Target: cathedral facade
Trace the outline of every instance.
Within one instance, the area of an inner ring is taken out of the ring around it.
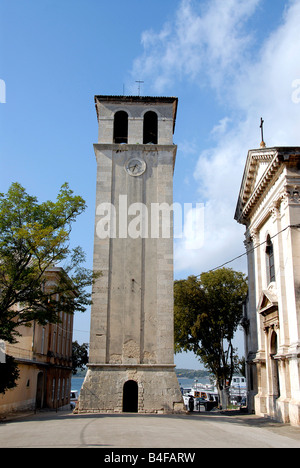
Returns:
[[[246,226],[245,241],[248,259],[249,295],[245,307],[243,324],[245,333],[249,409],[260,415],[265,415],[282,422],[300,425],[300,148],[288,147],[266,148],[263,143],[260,149],[249,151],[235,215],[236,221]]]

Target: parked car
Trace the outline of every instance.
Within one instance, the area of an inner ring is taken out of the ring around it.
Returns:
[[[71,390],[70,398],[70,402],[71,410],[74,410],[78,401],[78,391],[74,390]]]

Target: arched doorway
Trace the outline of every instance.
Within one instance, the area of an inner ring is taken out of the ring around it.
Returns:
[[[273,393],[278,399],[280,396],[280,386],[279,373],[279,369],[278,360],[274,358],[277,354],[278,350],[278,339],[277,334],[274,330],[271,335],[270,348],[270,352],[272,371],[272,381]]]
[[[130,380],[131,381],[127,381],[124,385],[123,392],[123,412],[137,413],[138,411],[138,386],[137,382]]]

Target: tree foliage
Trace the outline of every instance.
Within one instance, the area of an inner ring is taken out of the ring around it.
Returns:
[[[192,275],[185,280],[175,281],[174,289],[175,323],[175,352],[192,351],[198,356],[205,366],[215,377],[219,391],[231,383],[232,377],[238,363],[238,359],[232,341],[242,318],[242,305],[246,297],[248,288],[245,275],[230,269],[223,268],[216,271],[201,274],[200,279]]]
[[[6,362],[4,363],[0,363],[0,394],[5,394],[7,390],[14,389],[17,385],[17,383],[16,383],[19,378],[19,374],[20,374],[17,363],[16,362],[12,356],[6,355]]]
[[[78,369],[83,369],[86,365],[88,362],[89,357],[88,356],[88,350],[89,346],[88,343],[84,343],[81,345],[76,341],[72,343],[72,371],[73,375],[76,375]]]
[[[18,335],[18,325],[24,325],[29,326],[30,322],[35,321],[40,324],[55,323],[59,322],[59,311],[73,313],[77,311],[83,312],[91,302],[91,297],[86,288],[91,285],[100,273],[95,273],[82,267],[86,257],[80,247],[70,249],[70,235],[73,224],[86,207],[85,201],[79,196],[74,195],[67,184],[62,185],[55,202],[49,201],[39,203],[36,197],[29,195],[19,183],[13,183],[6,194],[0,194],[0,339],[14,344]],[[52,288],[50,293],[46,286],[45,272],[55,266],[64,267],[58,283]],[[61,298],[58,305],[56,297]]]

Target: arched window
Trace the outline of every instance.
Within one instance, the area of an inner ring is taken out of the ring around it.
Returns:
[[[128,114],[124,111],[117,111],[114,117],[114,127],[113,142],[117,144],[126,143],[127,145],[128,141]]]
[[[158,117],[156,113],[152,111],[148,111],[144,116],[143,138],[143,143],[146,144],[152,143],[153,144],[157,144],[158,142]]]
[[[267,277],[268,283],[270,283],[276,281],[275,269],[274,254],[274,250],[270,235],[268,235],[267,240],[266,253],[267,273]]]

